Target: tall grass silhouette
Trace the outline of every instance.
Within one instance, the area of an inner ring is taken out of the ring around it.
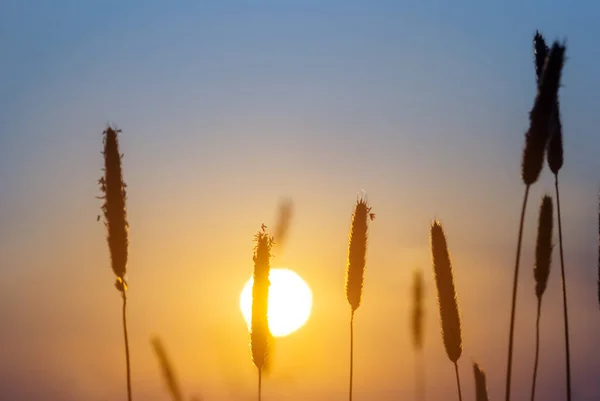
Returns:
[[[459,308],[456,293],[452,268],[446,238],[441,224],[436,220],[431,226],[431,249],[434,273],[437,290],[443,342],[448,356],[450,360],[454,365],[458,391],[459,400],[462,400],[459,371],[457,362],[461,355],[462,351],[462,345],[461,324]]]
[[[411,328],[413,343],[413,347],[415,351],[415,388],[417,395],[417,400],[425,400],[425,381],[424,374],[425,374],[423,353],[424,311],[423,301],[424,297],[424,290],[423,273],[420,269],[413,272],[413,286],[412,290],[413,300],[413,306],[411,324]]]
[[[599,191],[598,200],[598,264],[597,268],[598,272],[598,301],[600,306],[600,193]]]
[[[350,328],[350,364],[349,387],[349,400],[351,401],[353,396],[353,366],[354,334],[354,315],[361,303],[365,268],[368,236],[368,219],[374,220],[374,214],[372,213],[367,201],[364,197],[358,197],[353,214],[349,237],[348,257],[346,275],[346,298],[351,307]]]
[[[547,286],[551,265],[553,225],[553,212],[552,197],[544,196],[540,207],[535,257],[534,277],[536,282],[535,292],[537,299],[536,338],[535,355],[531,395],[531,401],[534,401],[535,397],[536,384],[539,356],[540,330],[540,323],[542,298]]]
[[[108,127],[103,133],[104,137],[104,176],[99,179],[100,188],[104,195],[99,198],[104,199],[102,207],[105,220],[104,222],[107,229],[107,238],[110,254],[112,270],[116,276],[115,286],[122,295],[123,304],[122,313],[126,359],[127,381],[127,389],[128,401],[132,400],[131,387],[129,346],[126,313],[127,298],[126,293],[128,287],[125,278],[127,269],[128,251],[128,227],[126,208],[126,185],[123,180],[121,161],[122,157],[119,151],[118,134],[122,131]]]
[[[252,360],[258,371],[258,400],[262,400],[262,374],[268,351],[268,344],[270,333],[268,323],[268,301],[270,281],[269,282],[271,250],[273,239],[266,233],[266,227],[263,223],[261,230],[256,234],[255,238],[256,244],[253,258],[254,266],[252,296],[252,312],[251,323],[250,344]]]
[[[158,360],[167,389],[173,401],[183,401],[182,392],[178,382],[177,377],[161,340],[157,337],[153,337],[151,341],[152,346]]]
[[[521,175],[525,186],[519,226],[514,272],[509,337],[508,355],[505,396],[506,401],[510,400],[511,392],[512,364],[516,307],[521,249],[523,229],[527,203],[530,188],[538,179],[543,167],[547,143],[550,136],[550,129],[556,106],[556,102],[564,60],[565,46],[555,41],[545,60],[543,70],[533,108],[530,113],[530,125],[525,137],[525,145],[523,153]]]
[[[476,401],[489,401],[487,390],[486,377],[485,373],[477,363],[473,363],[474,375],[475,387],[476,397]]]
[[[562,233],[562,223],[558,174],[564,163],[564,156],[562,134],[562,127],[560,115],[560,107],[557,93],[553,117],[551,124],[551,133],[547,147],[547,156],[548,166],[554,175],[558,225],[559,244],[559,248],[561,267],[561,276],[563,300],[563,312],[564,320],[565,340],[567,395],[567,400],[571,401],[571,385],[570,352],[568,308],[565,270],[564,261]],[[536,73],[538,84],[541,77],[541,72],[540,65],[543,65],[548,53],[548,48],[542,35],[537,31],[534,38]]]

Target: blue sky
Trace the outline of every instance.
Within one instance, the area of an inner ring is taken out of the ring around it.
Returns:
[[[428,267],[427,230],[431,218],[440,218],[455,235],[456,256],[472,276],[457,274],[474,306],[464,306],[463,315],[486,317],[484,305],[503,305],[501,331],[509,314],[506,294],[490,295],[500,282],[508,288],[522,187],[519,174],[523,137],[536,90],[531,38],[537,28],[550,40],[567,39],[567,61],[560,95],[565,141],[565,166],[561,173],[567,260],[571,260],[572,285],[579,336],[576,368],[591,375],[600,368],[585,339],[600,327],[587,311],[597,312],[595,301],[596,216],[600,139],[600,80],[597,73],[600,5],[588,0],[575,3],[530,1],[481,2],[329,1],[278,2],[48,1],[4,0],[0,6],[0,232],[0,298],[7,328],[0,335],[1,371],[11,370],[12,383],[21,383],[34,370],[43,389],[57,400],[80,399],[101,400],[122,395],[121,371],[111,373],[112,355],[103,355],[88,364],[78,359],[62,363],[59,350],[69,352],[67,338],[74,337],[82,354],[93,352],[105,338],[90,328],[102,321],[120,359],[120,333],[111,313],[118,305],[105,306],[102,299],[118,300],[112,290],[102,229],[94,220],[98,211],[96,179],[101,175],[101,133],[108,122],[124,129],[121,140],[130,199],[132,288],[138,279],[139,304],[132,304],[134,337],[140,339],[138,358],[149,366],[134,373],[135,387],[150,400],[163,399],[149,345],[142,347],[152,330],[163,330],[183,357],[190,340],[180,338],[186,319],[169,320],[169,307],[155,304],[153,296],[162,282],[178,310],[200,300],[191,284],[203,271],[202,285],[234,291],[245,281],[248,242],[262,222],[272,218],[278,196],[292,196],[299,210],[286,260],[303,268],[315,293],[314,327],[338,306],[320,307],[343,272],[348,220],[357,191],[366,189],[378,217],[373,228],[372,260],[381,267],[372,279],[384,287],[390,276],[405,281],[415,263]],[[491,335],[484,327],[497,327],[491,322],[475,325],[490,337],[473,347],[496,374],[490,384],[495,400],[502,395],[503,350],[490,351],[491,344],[505,344],[505,331]],[[345,369],[331,382],[307,387],[295,376],[297,396],[329,399],[344,388]],[[547,170],[532,192],[524,249],[533,245],[539,197],[554,186]],[[214,399],[227,399],[219,380],[206,373],[206,383],[196,381],[192,360],[181,361],[189,386],[207,389]],[[376,385],[382,398],[412,389],[410,380],[399,389],[384,375],[364,380],[364,395]],[[562,370],[549,368],[539,379],[551,383],[546,395],[562,392]],[[11,400],[38,400],[34,389],[16,385]],[[531,286],[531,253],[524,254],[523,293]],[[431,392],[440,396],[454,389],[450,373]],[[591,400],[600,390],[587,386],[582,372],[580,400]],[[431,310],[431,343],[438,343],[435,310]],[[100,280],[99,289],[61,291],[62,286],[85,287]],[[28,318],[19,317],[9,305],[28,305]],[[214,264],[237,267],[218,273],[201,270]],[[393,295],[394,288],[382,287],[379,302]],[[77,296],[92,298],[86,306],[73,306]],[[473,277],[480,277],[490,286],[470,287]],[[516,381],[517,391],[527,392],[528,380]],[[283,378],[276,399],[287,399]],[[409,264],[404,273],[395,271],[394,263]],[[241,370],[242,381],[252,378],[252,370]],[[434,349],[431,364],[444,360]],[[29,349],[22,358],[8,350]],[[71,324],[63,322],[65,310],[72,314]],[[51,338],[65,338],[50,350]],[[319,249],[318,243],[332,243],[330,250]],[[553,288],[556,301],[559,280],[556,274]],[[225,278],[241,280],[229,288]],[[372,340],[377,330],[363,334]],[[559,348],[562,336],[552,337]],[[170,275],[161,271],[168,262]],[[112,378],[115,386],[101,385]]]

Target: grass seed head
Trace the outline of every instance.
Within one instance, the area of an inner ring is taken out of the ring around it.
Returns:
[[[273,240],[266,231],[266,226],[263,225],[261,231],[258,232],[255,237],[256,244],[253,258],[254,266],[252,296],[252,313],[251,322],[250,345],[253,362],[257,368],[262,369],[265,363],[269,346],[268,342],[270,334],[268,323],[268,303],[270,280],[269,282],[271,249]]]
[[[122,156],[119,151],[118,135],[121,131],[108,126],[104,133],[104,176],[99,179],[100,188],[103,193],[104,202],[102,206],[107,232],[107,237],[110,253],[112,270],[117,277],[115,286],[121,291],[126,290],[125,276],[127,271],[128,251],[128,232],[129,226],[127,221],[126,202],[126,185],[123,180],[122,167]]]
[[[538,226],[535,261],[534,274],[536,285],[536,296],[541,299],[546,289],[550,271],[552,250],[553,248],[552,242],[553,226],[553,211],[552,198],[547,195],[543,197],[540,208]]]
[[[455,288],[453,273],[445,235],[442,227],[440,223],[436,221],[431,225],[431,248],[433,263],[433,267],[438,296],[438,300],[443,340],[448,357],[455,364],[460,357],[462,352],[462,341],[460,313]]]
[[[360,306],[361,302],[363,287],[368,235],[368,222],[369,218],[373,219],[373,215],[367,201],[363,198],[359,198],[356,203],[354,212],[352,218],[349,240],[348,255],[346,275],[346,296],[353,313]]]

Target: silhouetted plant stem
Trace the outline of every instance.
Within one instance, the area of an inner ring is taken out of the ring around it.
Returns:
[[[351,311],[350,328],[350,364],[349,387],[349,401],[352,401],[353,395],[353,354],[354,336],[353,329],[354,311]]]
[[[517,246],[515,266],[514,271],[511,315],[509,337],[508,362],[507,366],[506,389],[505,397],[506,401],[510,400],[511,377],[512,365],[513,344],[514,340],[514,330],[518,281],[519,268],[521,251],[522,238],[525,215],[529,192],[530,185],[526,185],[523,201],[519,226],[518,241]]]
[[[123,323],[124,337],[126,360],[127,382],[127,387],[128,401],[132,401],[131,388],[130,365],[129,343],[128,340],[128,334],[126,314],[126,306],[127,300],[126,295],[126,291],[124,288],[122,292],[123,304],[123,308],[122,312],[123,316]]]
[[[559,241],[559,249],[561,265],[562,288],[563,296],[564,319],[565,337],[566,366],[567,388],[567,400],[571,401],[571,380],[570,357],[569,325],[568,320],[568,307],[567,298],[566,279],[564,263],[562,231],[561,212],[558,179],[558,174],[555,174],[555,186],[557,209]]]
[[[261,401],[262,397],[262,368],[258,368],[258,401]]]
[[[462,397],[461,390],[460,380],[458,368],[457,362],[454,363],[454,364],[456,376],[458,391],[459,401],[462,401]]]
[[[535,355],[533,375],[532,386],[531,397],[531,401],[534,401],[535,397],[536,383],[538,366],[539,356],[539,339],[540,327],[541,305],[541,299],[539,297],[537,307],[536,330],[536,340]]]

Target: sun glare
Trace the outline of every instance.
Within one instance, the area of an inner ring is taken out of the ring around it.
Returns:
[[[297,330],[305,324],[310,315],[312,304],[312,294],[310,288],[302,278],[292,270],[284,268],[273,268],[270,272],[270,281],[268,305],[268,318],[270,330],[273,336],[278,337],[285,336]],[[253,278],[251,277],[244,286],[240,296],[240,306],[242,314],[249,328],[250,328],[252,309],[252,294]]]

